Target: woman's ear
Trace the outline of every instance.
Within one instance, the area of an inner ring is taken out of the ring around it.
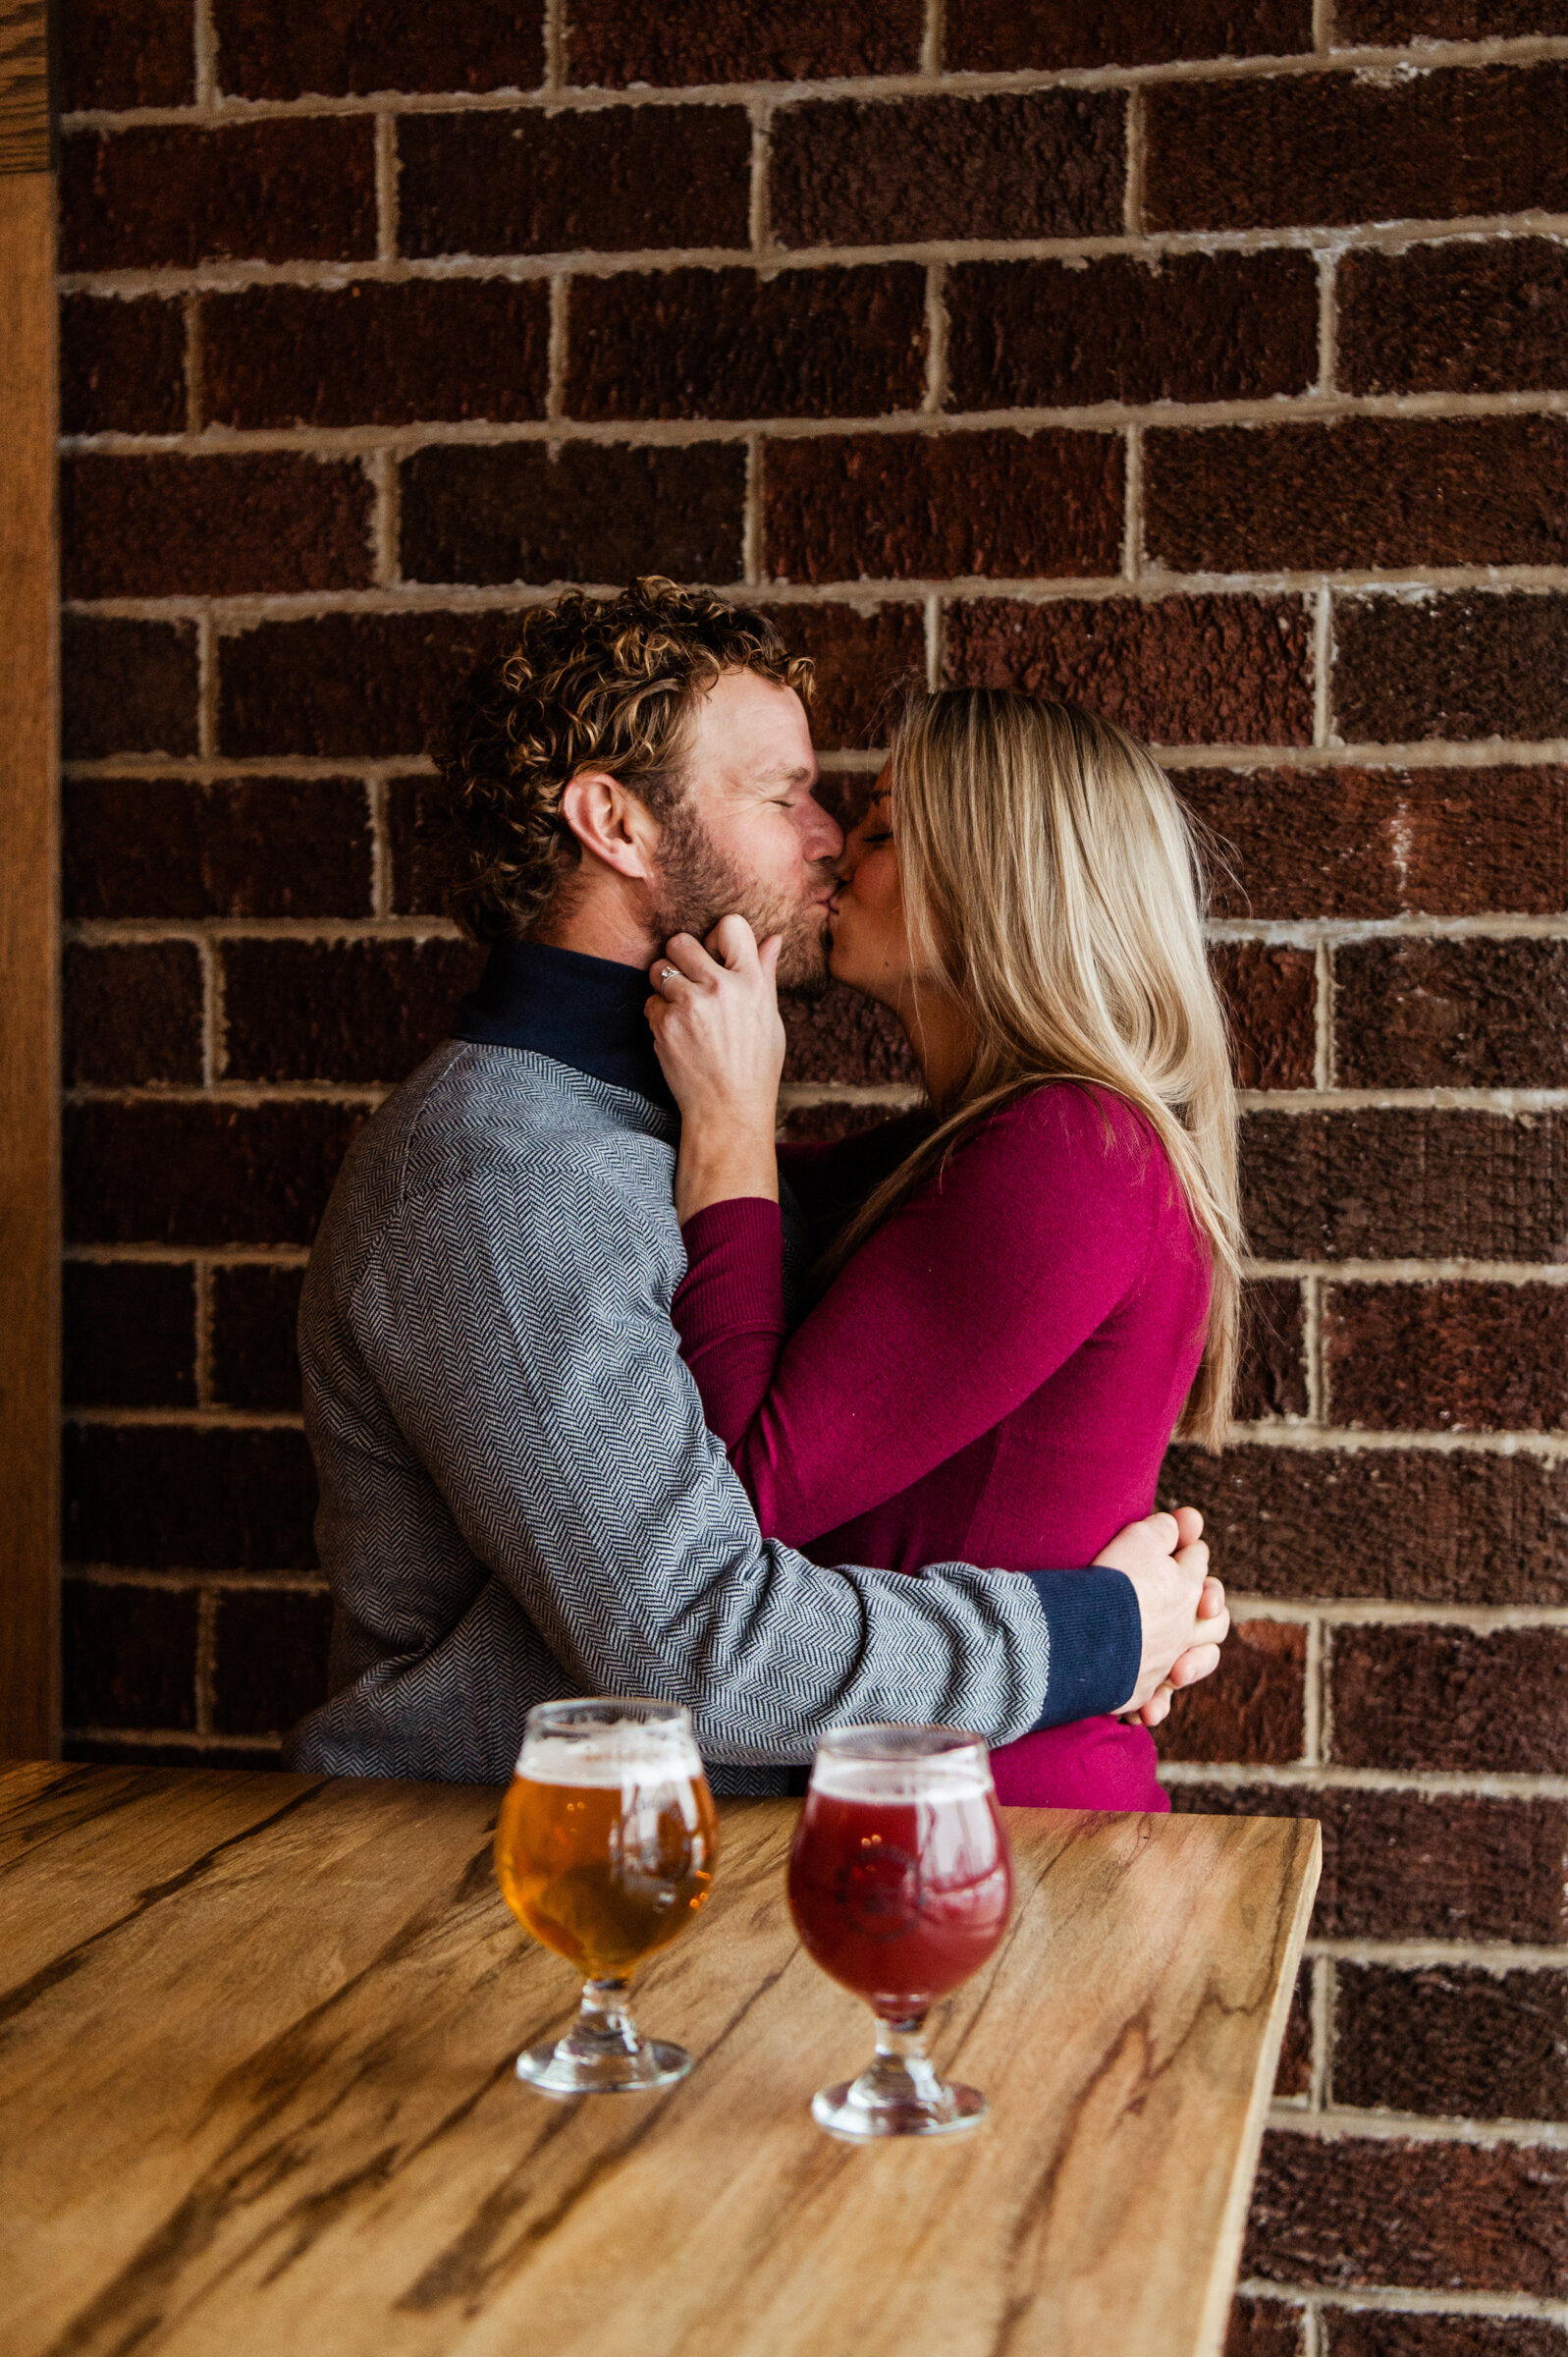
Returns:
[[[645,881],[651,878],[659,835],[657,824],[637,795],[608,773],[588,770],[572,778],[563,790],[559,806],[562,817],[585,853],[623,877]]]

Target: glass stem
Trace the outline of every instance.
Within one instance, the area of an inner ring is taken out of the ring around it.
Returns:
[[[628,2009],[629,1978],[587,1979],[583,1986],[578,2015],[561,2047],[569,2055],[588,2060],[611,2054],[635,2055],[640,2041]]]
[[[915,2105],[940,2108],[948,2093],[925,2051],[924,2036],[926,2016],[925,2011],[900,2019],[877,2018],[876,2057],[856,2084],[860,2100],[874,2107]]]

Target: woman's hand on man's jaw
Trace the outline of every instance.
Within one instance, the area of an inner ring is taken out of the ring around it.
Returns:
[[[660,1063],[683,1118],[676,1177],[676,1210],[682,1225],[707,1205],[743,1196],[778,1199],[775,1142],[778,1091],[784,1051],[784,1028],[778,1009],[776,975],[782,941],[774,937],[759,948],[747,920],[733,914],[719,921],[704,946],[687,934],[676,935],[649,967],[651,991],[646,1010]]]

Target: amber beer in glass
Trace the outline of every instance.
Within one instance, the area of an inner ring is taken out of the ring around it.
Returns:
[[[682,2047],[641,2037],[626,2008],[629,1979],[641,1960],[672,1943],[696,1916],[711,1891],[717,1851],[717,1818],[686,1710],[644,1700],[608,1698],[543,1704],[530,1712],[515,1775],[503,1804],[494,1844],[498,1879],[508,1904],[533,1938],[571,1962],[585,1982],[577,2020],[563,2040],[527,2051],[516,2061],[517,2076],[552,2096],[668,2086],[690,2070],[692,2057]]]
[[[835,1730],[821,1740],[790,1856],[787,1893],[801,1943],[821,1968],[871,2005],[877,2024],[877,2055],[859,2079],[821,2089],[812,2103],[817,2123],[836,2136],[857,2141],[886,2136],[953,2134],[975,2127],[987,2112],[986,2099],[974,2088],[945,2084],[924,2051],[924,2025],[929,2006],[971,1977],[994,1952],[1005,1929],[1011,1906],[1011,1863],[983,1740],[944,1728],[883,1726]]]

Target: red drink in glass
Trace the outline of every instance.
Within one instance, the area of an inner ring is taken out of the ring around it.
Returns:
[[[945,2088],[923,2052],[921,2024],[931,2004],[968,1980],[992,1955],[1006,1929],[1011,1903],[1010,1861],[983,1741],[949,1729],[887,1727],[838,1730],[820,1743],[807,1798],[791,1849],[787,1888],[793,1919],[806,1950],[826,1973],[866,2001],[879,2022],[878,2055],[870,2070],[853,2084],[821,2091],[813,2112],[831,2133],[855,2137],[951,2132],[977,2123],[986,2106],[974,2090]]]

